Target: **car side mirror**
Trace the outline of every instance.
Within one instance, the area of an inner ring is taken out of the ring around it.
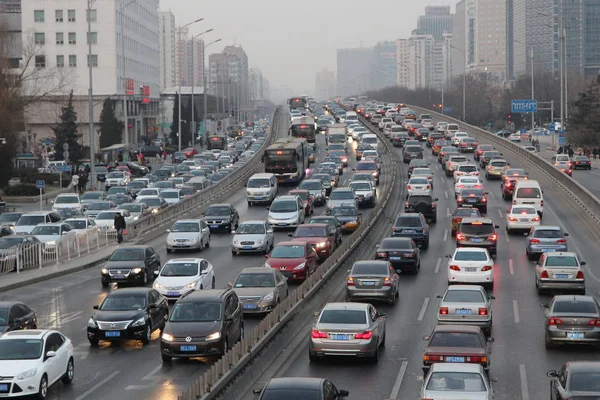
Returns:
[[[546,376],[549,377],[557,377],[558,375],[557,371],[555,370],[549,370],[548,372],[547,370]]]
[[[423,337],[422,335],[422,340],[426,341],[430,340],[431,336],[429,335],[424,335]]]
[[[583,260],[580,264],[583,266],[587,265],[588,264],[584,261]]]
[[[550,308],[548,307],[550,306],[546,303],[542,303],[541,305],[540,303],[540,307],[546,309]]]
[[[255,396],[259,396],[261,394],[262,390],[263,389],[253,389],[253,391],[252,391]]]
[[[95,305],[94,304],[93,309],[98,310],[99,309],[99,305]]]
[[[52,358],[56,356],[56,352],[54,351],[48,351],[46,354],[46,358]]]
[[[444,297],[441,295],[436,295],[436,298],[441,299]]]
[[[271,209],[270,208],[268,205],[266,208],[265,206],[266,210],[267,210]]]
[[[377,312],[376,316],[378,317],[385,318],[387,317],[387,314],[382,312]]]
[[[440,200],[438,198],[434,198],[434,202],[435,200],[436,202]]]
[[[172,231],[169,229],[167,229],[166,232],[169,233]]]
[[[491,343],[495,341],[493,337],[488,337],[486,340]]]
[[[569,234],[565,232],[563,235],[566,237],[567,236],[569,236]]]
[[[501,227],[498,225],[494,225],[496,229],[499,229]]]
[[[490,300],[494,300],[497,298],[493,295],[489,295],[488,298]]]

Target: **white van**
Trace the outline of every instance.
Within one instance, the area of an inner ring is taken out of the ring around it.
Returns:
[[[361,141],[361,144],[368,144],[372,149],[377,150],[378,148],[378,139],[376,134],[363,134]]]
[[[357,113],[353,111],[347,111],[345,121],[351,121],[356,122],[358,123],[359,121]]]
[[[456,132],[460,131],[459,125],[458,124],[450,123],[446,126],[446,130],[445,135],[447,139],[449,139],[453,137]]]
[[[328,144],[338,143],[339,144],[343,144],[344,146],[345,151],[348,152],[347,144],[348,140],[348,139],[345,133],[332,133],[327,135]]]
[[[543,208],[544,204],[543,197],[543,192],[537,180],[521,180],[516,183],[512,201],[513,205],[533,205],[536,209],[541,219],[543,215]]]
[[[271,173],[257,173],[250,177],[246,185],[247,190],[246,195],[248,206],[258,203],[270,203],[277,197],[278,189],[278,181],[275,175]]]

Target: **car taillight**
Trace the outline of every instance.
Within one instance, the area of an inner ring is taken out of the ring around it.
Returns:
[[[530,239],[529,242],[533,244],[541,243],[540,242],[540,240],[536,239]]]
[[[455,172],[457,176],[463,175],[463,173],[459,171],[457,171]]]
[[[513,217],[509,217],[509,219],[508,217],[509,221],[517,221],[517,218]]]
[[[440,307],[439,312],[439,314],[446,315],[448,314],[448,308],[446,307]]]
[[[373,334],[373,332],[371,331],[366,331],[366,332],[359,334],[355,334],[355,339],[367,339],[367,340],[372,338]]]
[[[412,258],[414,257],[414,253],[404,253],[403,256],[405,258]]]
[[[460,218],[453,218],[452,221],[452,223],[460,223],[462,219]]]
[[[482,271],[490,271],[492,268],[492,266],[487,265],[482,267]]]
[[[327,338],[327,334],[323,332],[321,332],[317,330],[313,329],[311,332],[312,339],[313,338]]]
[[[549,277],[549,276],[548,272],[544,270],[544,271],[541,272],[540,277],[542,279],[548,279]]]
[[[383,252],[377,252],[376,255],[378,257],[385,257],[383,258],[387,257],[387,253]]]
[[[559,239],[558,241],[557,239],[557,244],[565,244],[568,242],[564,239]]]
[[[407,185],[407,189],[410,190],[411,190],[411,185]]]
[[[507,188],[510,188],[511,187],[511,183],[509,181],[506,185]]]
[[[480,200],[483,202],[487,202],[487,198],[485,197],[484,197]]]
[[[347,280],[347,286],[355,286],[354,278],[353,277],[349,277]]]
[[[541,200],[540,205],[542,208],[544,206],[544,202],[545,201]]]
[[[438,356],[425,354],[423,357],[423,361],[443,361],[443,356]]]
[[[428,180],[432,180],[433,178],[434,177],[430,176],[429,175]]]
[[[425,189],[426,187],[426,189],[430,189],[430,185],[426,185]]]
[[[396,230],[396,227],[392,227],[392,232],[396,232],[397,228]]]
[[[457,202],[462,202],[463,200],[463,198],[459,196],[457,199]]]
[[[465,235],[464,235],[460,233],[456,235],[456,239],[459,240],[466,240],[466,239]]]
[[[600,319],[593,319],[588,322],[588,325],[593,326],[600,326]]]
[[[450,265],[449,268],[450,269],[454,271],[459,271],[461,270],[459,266],[455,265]]]
[[[478,311],[478,315],[488,315],[488,311],[487,308],[479,308]]]
[[[383,286],[389,287],[390,285],[391,287],[391,279],[388,277],[387,276],[384,280]]]
[[[497,234],[493,234],[489,236],[488,239],[490,241],[496,241],[497,239]]]
[[[467,362],[476,363],[487,363],[487,357],[483,356],[469,356],[471,357],[467,357]]]
[[[534,216],[533,221],[540,221],[540,218],[539,217],[535,217]]]
[[[549,325],[562,325],[563,323],[561,319],[559,318],[550,318],[547,323]]]
[[[409,202],[405,202],[405,207],[409,207]]]
[[[578,271],[576,277],[576,279],[584,279],[584,275],[582,271]]]

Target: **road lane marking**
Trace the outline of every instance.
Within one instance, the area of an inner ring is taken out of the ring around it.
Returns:
[[[451,215],[450,210],[451,209],[447,208],[446,217],[450,217]]]
[[[509,273],[510,275],[514,275],[514,270],[513,259],[509,259]]]
[[[519,323],[520,321],[519,311],[518,306],[518,302],[517,300],[513,300],[513,307],[514,319],[515,323]]]
[[[445,183],[445,181],[444,177],[440,177],[442,183]]]
[[[498,213],[501,219],[502,217],[503,219],[504,215],[501,209],[497,209]]]
[[[436,169],[439,170],[440,170],[440,169],[439,165],[435,165]],[[599,188],[599,190],[600,190],[600,189]]]
[[[509,235],[508,232],[507,233],[506,231],[504,236],[507,243],[511,242],[510,241]]]
[[[449,197],[448,193],[449,192],[445,191],[445,198],[448,199]]]
[[[402,383],[403,379],[407,369],[408,361],[402,361],[399,372],[398,374],[395,382],[390,396],[390,400],[394,400],[398,399],[398,394],[400,390]]]
[[[435,268],[434,274],[435,273],[439,273],[440,268],[442,260],[441,258],[438,258]]]
[[[447,241],[448,237],[448,229],[445,229],[443,239],[443,241]]]
[[[117,375],[121,372],[119,371],[114,371],[109,375],[81,395],[76,398],[75,400],[83,400],[85,399],[96,390],[111,380]]]
[[[422,321],[424,317],[430,298],[428,297],[426,297],[423,304],[418,317],[418,321]]]
[[[521,384],[521,399],[524,400],[529,400],[529,393],[527,379],[526,369],[524,364],[520,364],[519,368]]]
[[[491,197],[491,198],[495,200],[496,198],[496,196],[494,192],[489,192],[489,194]]]

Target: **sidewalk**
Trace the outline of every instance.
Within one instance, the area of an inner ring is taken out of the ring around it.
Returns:
[[[537,154],[541,157],[545,159],[550,159],[553,155],[557,154],[558,144],[558,136],[554,134],[554,148],[553,146],[552,135],[545,136],[541,135],[534,137],[540,141],[540,152]],[[593,169],[600,169],[600,159],[594,160],[592,155],[591,160]],[[530,141],[525,141],[520,144],[524,146],[530,145]]]

